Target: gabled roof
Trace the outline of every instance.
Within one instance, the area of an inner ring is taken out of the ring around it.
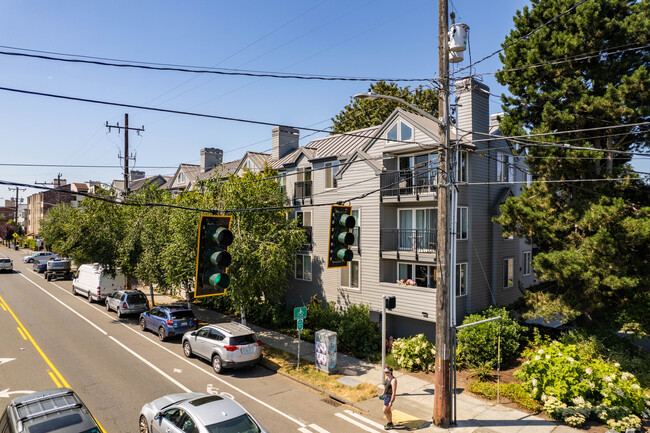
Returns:
[[[378,127],[375,126],[346,133],[328,136],[314,140],[292,152],[279,160],[270,162],[271,167],[278,169],[288,166],[294,165],[298,160],[303,155],[311,161],[333,159],[346,160],[372,136]]]
[[[386,120],[380,125],[379,125],[375,135],[373,138],[377,138],[383,136],[384,132],[392,125],[397,118],[402,118],[413,125],[417,129],[425,134],[437,142],[441,142],[438,134],[439,130],[439,125],[432,120],[414,112],[403,109],[401,107],[397,107]],[[363,148],[362,150],[366,152],[375,144],[376,140],[369,140]]]
[[[220,178],[224,178],[230,175],[235,173],[241,163],[242,159],[238,159],[236,160],[227,162],[220,164],[216,166],[210,170],[204,173],[200,173],[196,178],[194,183],[213,177]]]
[[[187,188],[191,183],[195,181],[200,173],[200,165],[193,164],[181,163],[177,169],[175,173],[162,187],[164,189],[172,189],[173,185],[181,171],[185,174],[186,180],[185,184],[182,188]]]
[[[146,185],[153,184],[157,185],[159,187],[167,183],[169,177],[163,176],[158,174],[156,175],[132,181],[129,186],[131,191],[136,191]]]
[[[494,204],[493,209],[493,216],[499,216],[501,212],[500,207],[508,198],[514,196],[511,186],[505,186],[501,191],[497,199]]]
[[[88,186],[84,183],[72,183],[72,190],[78,192],[87,192],[88,190]]]

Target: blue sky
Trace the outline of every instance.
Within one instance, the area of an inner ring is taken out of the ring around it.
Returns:
[[[291,0],[275,2],[253,0],[245,2],[138,0],[88,1],[0,0],[0,51],[11,51],[7,47],[145,62],[305,74],[384,78],[427,78],[437,74],[438,1],[412,0],[393,1]],[[269,152],[271,145],[271,127],[81,103],[0,91],[0,163],[26,163],[95,166],[110,165],[114,168],[30,167],[0,167],[0,179],[25,183],[50,182],[60,173],[69,182],[101,181],[107,183],[122,177],[118,153],[123,147],[123,135],[106,129],[105,122],[123,124],[125,111],[129,113],[129,126],[146,128],[140,136],[130,133],[130,144],[137,157],[132,166],[149,174],[171,174],[180,162],[198,164],[201,147],[223,148],[225,160],[235,160],[248,151]],[[300,127],[325,128],[353,95],[367,90],[369,82],[342,82],[218,76],[118,68],[57,62],[0,55],[0,87],[269,122]],[[448,3],[458,22],[469,24],[471,57],[475,61],[497,50],[512,27],[512,16],[529,1],[519,0],[492,2],[458,0]],[[476,73],[494,72],[501,66],[497,55],[477,66]],[[493,95],[505,92],[491,74],[483,76]],[[318,136],[301,130],[301,145]],[[637,170],[650,171],[648,159],[634,164]],[[492,97],[491,112],[501,111],[497,97]],[[15,194],[0,186],[0,197],[7,199]],[[25,197],[37,191],[30,189],[20,194]],[[461,66],[469,64],[469,52]]]

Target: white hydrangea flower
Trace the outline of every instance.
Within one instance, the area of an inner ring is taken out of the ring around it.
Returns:
[[[536,361],[541,359],[542,358],[538,355],[536,356],[535,356],[534,360],[536,360]]]
[[[594,382],[589,382],[589,385],[592,390],[593,388],[594,390],[595,386]]]
[[[575,359],[569,356],[570,357],[565,358],[570,362],[575,362]]]
[[[604,376],[603,379],[605,382],[611,382],[612,380],[613,379],[609,376]]]
[[[551,356],[550,355],[546,355],[545,357],[547,360],[551,359]]]
[[[593,372],[592,368],[588,367],[589,368],[586,368],[585,372],[587,373],[585,374],[591,375]]]
[[[617,362],[613,365],[617,368],[621,367],[619,366],[621,365]]]
[[[545,353],[543,349],[539,349],[538,352],[540,355]]]
[[[538,382],[536,378],[534,378],[533,377],[532,382],[533,387],[537,387]]]
[[[631,388],[635,390],[639,390],[640,388],[641,387],[637,384],[633,384],[632,383]]]

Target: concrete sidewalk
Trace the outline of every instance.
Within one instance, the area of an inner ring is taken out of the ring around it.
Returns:
[[[470,396],[466,390],[456,394],[457,400],[456,416],[457,424],[447,429],[438,428],[431,423],[434,403],[434,385],[409,374],[395,371],[395,375],[398,381],[398,392],[394,407],[394,422],[397,430],[415,430],[428,432],[449,431],[464,433],[516,433],[520,432],[533,433],[562,433],[579,432],[579,430],[534,416],[522,411]],[[380,384],[383,380],[381,365],[370,363],[344,354],[338,353],[338,372],[345,376],[338,380],[347,385],[353,386],[359,383]],[[248,323],[263,343],[297,355],[298,342],[295,338]],[[379,423],[384,424],[381,399],[372,399],[367,401],[353,404],[354,407],[364,412]],[[198,320],[209,323],[228,322],[233,318],[217,312],[192,304],[192,308]],[[313,343],[301,341],[300,358],[314,363],[315,348]],[[157,305],[184,301],[156,293],[154,298]]]

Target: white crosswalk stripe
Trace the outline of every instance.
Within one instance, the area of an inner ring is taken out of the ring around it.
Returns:
[[[378,433],[379,431],[383,432],[383,428],[382,426],[382,430],[378,430],[367,425],[363,424],[360,422],[351,417],[341,413],[337,413],[334,415],[360,428],[361,429],[370,433]],[[371,422],[371,421],[361,417],[365,422]],[[375,424],[377,423],[372,423]]]
[[[309,427],[313,429],[319,433],[329,433],[328,431],[319,426],[315,424],[310,424]]]
[[[381,430],[383,430],[383,425],[381,425],[381,424],[366,418],[361,415],[350,410],[343,411],[347,414],[364,422]]]

